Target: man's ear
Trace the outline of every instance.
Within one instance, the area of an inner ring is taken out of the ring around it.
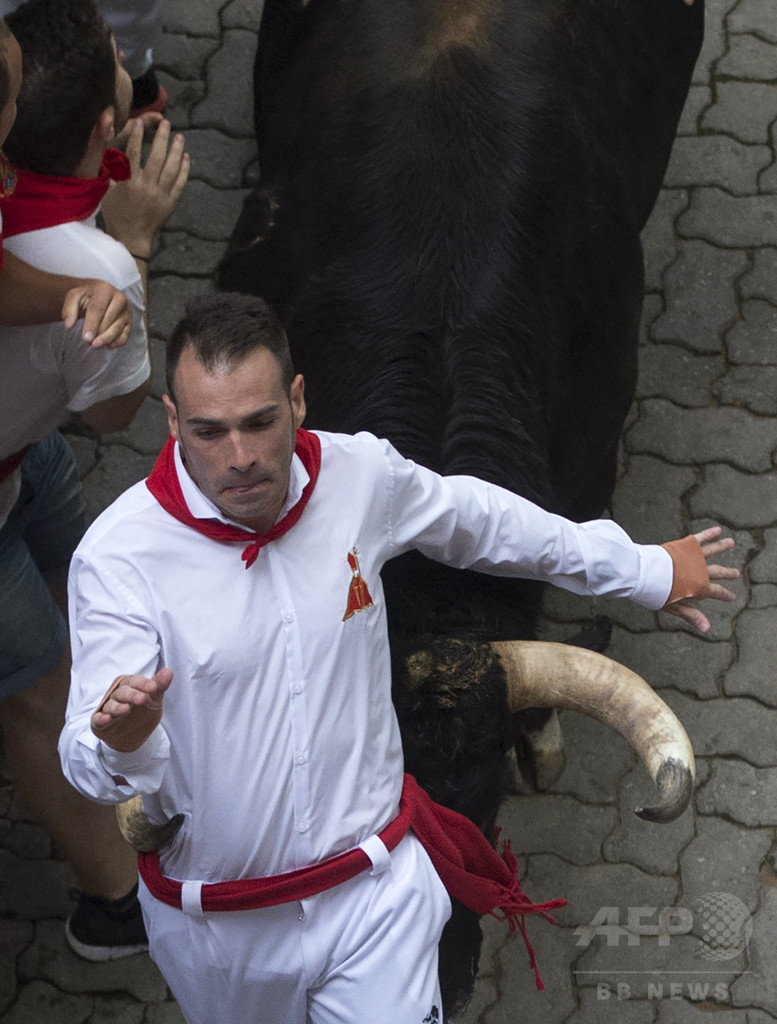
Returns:
[[[90,144],[94,141],[103,146],[107,145],[113,141],[116,135],[115,130],[115,110],[113,104],[101,112],[93,128],[90,140]]]
[[[169,432],[176,441],[180,441],[178,425],[178,416],[175,404],[167,394],[163,394],[162,398],[167,414]]]
[[[306,412],[306,406],[304,394],[304,380],[301,374],[297,374],[292,382],[290,390],[290,398],[293,415],[293,421],[295,429],[300,427],[305,418]]]

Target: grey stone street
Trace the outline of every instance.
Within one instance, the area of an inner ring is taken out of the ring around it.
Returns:
[[[501,823],[519,858],[524,889],[535,900],[566,897],[555,927],[538,918],[526,921],[546,988],[536,992],[522,936],[487,918],[479,981],[461,1024],[702,1024],[764,1024],[777,1019],[777,873],[774,861],[777,806],[777,472],[777,9],[774,0],[707,0],[706,35],[662,192],[644,235],[646,286],[638,392],[624,435],[621,473],[610,514],[639,542],[667,541],[719,521],[738,543],[725,560],[742,568],[735,604],[712,608],[710,635],[692,634],[678,619],[617,601],[580,599],[556,590],[547,594],[542,632],[547,639],[565,639],[596,614],[607,614],[615,625],[609,654],[647,678],[685,724],[697,755],[698,781],[691,808],[677,821],[665,826],[643,823],[632,809],[651,800],[652,783],[624,740],[597,723],[562,713],[567,765],[550,793],[516,793],[504,806]],[[171,99],[168,114],[192,153],[192,177],[151,261],[150,318],[155,363],[153,391],[129,432],[98,438],[79,429],[69,433],[83,476],[90,519],[150,469],[166,435],[162,393],[163,341],[191,295],[212,288],[212,275],[257,170],[252,130],[251,68],[259,19],[259,0],[169,0],[154,60]],[[68,951],[63,930],[73,878],[42,829],[30,821],[10,782],[0,777],[0,1024],[178,1024],[184,1019],[153,964],[145,954],[109,964],[87,964]]]

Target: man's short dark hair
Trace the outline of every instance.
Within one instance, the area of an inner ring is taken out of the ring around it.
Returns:
[[[222,292],[193,299],[187,306],[185,314],[173,331],[166,345],[166,382],[169,395],[175,401],[173,380],[180,357],[184,350],[191,347],[197,359],[209,372],[221,366],[234,367],[258,348],[265,348],[275,357],[281,369],[283,388],[288,391],[294,378],[294,371],[286,334],[277,315],[264,299],[239,293]]]
[[[38,173],[71,177],[85,154],[92,130],[100,114],[115,102],[116,84],[116,64],[110,31],[92,0],[29,0],[7,17],[8,26],[16,37],[22,52],[22,85],[17,104],[17,118],[4,147],[6,155],[16,166]]]
[[[13,35],[4,19],[0,16],[0,112],[4,109],[8,103],[10,96],[10,77],[7,58],[6,41]]]

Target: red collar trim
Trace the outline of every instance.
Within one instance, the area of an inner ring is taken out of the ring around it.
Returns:
[[[7,237],[75,221],[84,220],[96,211],[112,180],[121,181],[131,178],[130,164],[125,154],[109,147],[105,152],[98,178],[88,178],[50,176],[16,168],[9,164],[3,169],[3,187],[0,196],[0,210],[2,214],[3,236]]]
[[[174,457],[175,443],[173,438],[169,437],[146,481],[148,489],[166,511],[180,522],[217,541],[248,543],[241,556],[247,570],[254,563],[262,547],[286,533],[300,518],[310,498],[319,475],[321,459],[321,445],[317,435],[299,428],[296,434],[295,453],[299,456],[309,475],[309,479],[297,503],[265,535],[239,528],[216,519],[201,519],[192,515],[185,501],[176,469]]]

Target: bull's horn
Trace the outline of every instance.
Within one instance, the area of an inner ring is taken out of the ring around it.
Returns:
[[[159,825],[153,825],[143,811],[141,796],[135,796],[128,801],[116,806],[116,811],[120,832],[128,843],[138,852],[154,852],[171,842],[183,823],[185,815],[179,814]]]
[[[501,659],[507,677],[509,710],[513,713],[528,707],[559,707],[582,713],[616,729],[636,750],[645,763],[659,791],[660,800],[657,806],[634,809],[637,815],[649,821],[666,822],[674,820],[685,810],[692,793],[695,768],[692,747],[683,726],[671,710],[642,678],[624,666],[592,651],[563,644],[531,641],[493,642],[492,647]]]

